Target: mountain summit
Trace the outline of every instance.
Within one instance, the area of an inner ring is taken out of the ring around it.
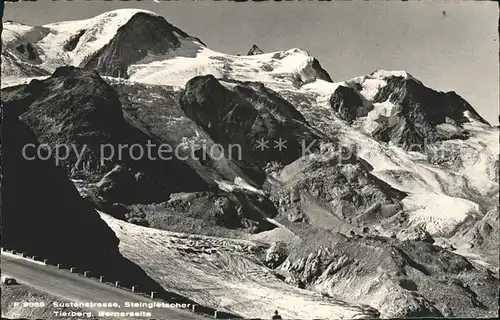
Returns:
[[[257,55],[262,54],[264,53],[255,43],[248,52],[247,55]]]
[[[13,22],[5,22],[2,37],[2,76],[37,76],[53,72],[57,67],[65,65],[96,69],[103,75],[127,77],[127,68],[131,65],[150,55],[164,55],[168,52],[181,48],[181,40],[203,44],[199,39],[191,37],[183,31],[167,22],[164,18],[150,11],[134,9],[120,9],[101,14],[91,19],[55,23],[32,27]]]

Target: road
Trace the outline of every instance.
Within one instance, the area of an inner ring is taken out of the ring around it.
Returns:
[[[15,278],[19,283],[27,285],[38,290],[59,298],[61,298],[61,302],[82,302],[107,303],[116,302],[121,305],[117,308],[92,308],[87,310],[92,312],[95,319],[170,319],[174,320],[189,319],[208,319],[188,311],[178,308],[144,308],[146,307],[138,308],[125,307],[125,302],[153,303],[153,300],[103,283],[70,273],[66,270],[62,270],[9,255],[2,252],[1,257],[1,268],[2,274]],[[120,317],[103,317],[98,315],[99,311],[104,312],[151,312],[151,317],[143,315],[139,317],[130,316]]]

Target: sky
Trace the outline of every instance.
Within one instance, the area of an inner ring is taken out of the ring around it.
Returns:
[[[254,43],[266,52],[285,50],[297,47],[307,51],[318,59],[334,81],[342,81],[380,69],[393,70],[405,70],[420,80],[427,86],[440,91],[454,91],[466,99],[491,124],[498,124],[499,108],[499,37],[498,33],[499,13],[498,5],[492,1],[342,1],[322,2],[318,1],[256,2],[235,3],[228,1],[137,1],[62,1],[40,0],[36,2],[5,3],[4,20],[12,20],[32,25],[40,25],[58,21],[88,18],[104,12],[120,8],[139,8],[153,11],[163,16],[170,22],[191,35],[198,37],[213,50],[233,54],[240,53],[245,54]]]

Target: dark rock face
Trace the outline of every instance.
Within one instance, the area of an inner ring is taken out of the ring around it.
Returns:
[[[318,73],[318,78],[325,81],[330,82],[334,82],[326,70],[322,68],[322,67],[319,61],[315,58],[314,58],[312,66],[314,70]]]
[[[355,90],[349,87],[339,86],[335,91],[330,99],[330,103],[332,107],[339,115],[339,117],[349,123],[351,123],[357,118],[366,116],[374,107],[370,104],[368,108],[364,107],[363,99],[361,97]]]
[[[334,296],[340,294],[348,301],[367,304],[379,310],[382,317],[396,318],[456,316],[472,317],[491,316],[497,312],[498,302],[498,279],[485,269],[471,264],[466,258],[422,241],[408,241],[399,243],[391,239],[372,237],[349,239],[337,234],[319,232],[309,238],[300,246],[293,248],[284,264],[280,268],[289,272],[290,283],[296,283]],[[315,249],[311,247],[310,243],[315,243]]]
[[[78,31],[77,34],[74,35],[63,45],[63,49],[66,51],[73,51],[76,47],[78,44],[81,37],[85,34],[86,30],[83,29],[83,30]]]
[[[390,141],[407,148],[413,145],[418,146],[424,145],[426,139],[429,142],[448,139],[466,139],[469,133],[459,125],[469,120],[462,114],[466,111],[470,111],[471,116],[482,122],[487,124],[468,103],[454,92],[437,92],[412,79],[406,79],[402,77],[388,77],[387,85],[382,88],[373,99],[373,103],[383,102],[388,100],[398,106],[398,111],[386,119],[380,119],[378,129],[372,134],[378,139],[385,142]],[[452,126],[455,130],[439,130],[436,126],[446,124]]]
[[[163,17],[155,16],[145,13],[137,13],[124,25],[120,27],[117,33],[110,42],[99,51],[81,64],[80,67],[95,69],[102,75],[127,77],[126,72],[129,65],[135,63],[145,57],[150,53],[159,55],[180,47],[180,42],[174,32],[184,37],[189,37],[186,33],[167,22]]]
[[[20,117],[35,133],[42,143],[75,145],[79,149],[83,149],[84,144],[92,144],[84,157],[84,162],[93,170],[99,170],[100,163],[99,152],[99,145],[110,142],[114,131],[119,131],[111,123],[118,122],[118,126],[124,122],[119,101],[114,91],[94,72],[84,72],[72,67],[65,67],[57,69],[49,79],[43,81],[33,80],[27,85],[18,87],[8,91],[4,91],[5,109],[12,108]],[[76,154],[67,159],[67,168],[73,168],[76,164]],[[60,90],[54,90],[57,86]]]
[[[172,157],[178,151],[178,158],[191,166],[201,176],[217,189],[213,179],[232,181],[237,177],[243,178],[253,185],[259,185],[242,171],[236,162],[238,158],[238,148],[230,151],[236,161],[229,160],[229,154],[225,152],[225,158],[218,161],[212,149],[214,143],[199,125],[187,117],[179,103],[179,92],[165,86],[157,86],[122,83],[113,83],[113,87],[118,93],[127,121],[133,123],[140,130],[151,134],[173,148]],[[201,188],[196,190],[193,185],[192,191],[206,190]]]
[[[276,94],[258,84],[242,84],[235,86],[234,91],[224,88],[212,75],[193,78],[186,84],[186,88],[180,98],[180,103],[186,115],[200,126],[215,141],[228,149],[230,145],[238,144],[242,150],[242,163],[248,166],[256,165],[262,169],[266,163],[273,161],[284,163],[289,163],[301,156],[303,141],[306,145],[316,137],[311,131],[305,122],[304,118],[296,111],[294,107]],[[256,144],[261,139],[268,141],[268,147],[263,150],[256,149]],[[286,141],[286,149],[278,150],[273,144],[280,139]]]
[[[4,90],[5,108],[16,114],[35,134],[40,143],[48,144],[54,150],[56,145],[69,146],[69,157],[59,164],[73,177],[82,178],[88,182],[101,182],[91,186],[104,202],[145,203],[165,200],[170,192],[184,191],[205,190],[208,185],[190,167],[174,157],[168,161],[150,157],[147,153],[148,143],[152,143],[151,154],[158,154],[155,149],[161,144],[158,138],[125,119],[117,93],[99,77],[98,73],[71,67],[57,68],[51,77],[43,81],[33,80],[30,84]],[[125,179],[122,175],[112,173],[102,177],[117,165],[123,167],[130,177]],[[126,146],[139,145],[144,152],[143,156]],[[55,150],[50,159],[55,162]]]
[[[161,287],[148,277],[139,267],[122,257],[118,250],[118,240],[112,231],[99,216],[89,203],[82,199],[62,168],[54,166],[53,162],[36,159],[30,161],[23,157],[22,150],[26,144],[40,145],[36,135],[24,122],[18,119],[18,111],[13,108],[3,108],[2,130],[2,167],[3,171],[2,192],[2,246],[45,258],[55,262],[74,266],[106,276],[111,280],[125,279],[146,289],[164,291]],[[31,158],[35,154],[29,148],[26,155]]]
[[[248,52],[247,55],[257,55],[265,53],[258,47],[258,46],[254,44]]]

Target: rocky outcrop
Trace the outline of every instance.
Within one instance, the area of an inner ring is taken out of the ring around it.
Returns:
[[[430,243],[434,243],[434,240],[430,234],[426,231],[419,227],[413,227],[411,228],[405,229],[400,231],[396,236],[397,239],[401,241],[422,241]]]
[[[353,89],[349,87],[343,86],[339,86],[332,95],[330,99],[330,103],[333,109],[337,112],[339,117],[349,123],[351,123],[357,118],[366,116],[373,108],[370,102],[366,102],[366,108],[364,101],[360,95]]]
[[[475,222],[473,225],[457,233],[452,239],[456,246],[465,246],[472,251],[480,254],[484,260],[494,266],[498,266],[499,262],[499,256],[497,250],[500,240],[499,208],[497,207],[487,212],[484,217]]]
[[[82,29],[68,39],[66,43],[63,45],[63,49],[66,51],[72,51],[75,49],[79,42],[81,37],[85,34],[86,30],[84,29]]]
[[[271,245],[268,249],[265,257],[264,264],[268,267],[272,269],[274,269],[281,265],[286,259],[288,254],[286,244],[282,242],[275,242],[271,244]]]
[[[230,90],[221,85],[212,75],[194,77],[186,85],[185,91],[181,94],[180,103],[186,115],[201,127],[216,142],[222,145],[224,149],[229,151],[231,145],[237,145],[241,147],[242,152],[239,160],[244,166],[251,167],[256,165],[262,169],[268,163],[273,161],[287,164],[301,156],[302,144],[308,145],[316,136],[306,124],[304,119],[291,104],[283,99],[277,94],[259,84],[238,84],[234,89]],[[284,147],[276,147],[279,141],[286,141]],[[260,141],[267,143],[263,146],[259,145]]]
[[[395,76],[391,76],[386,79],[387,84],[380,89],[373,99],[374,103],[389,101],[395,105],[397,109],[389,118],[379,119],[379,126],[373,133],[374,137],[385,142],[391,141],[396,144],[408,148],[412,146],[421,146],[428,142],[450,139],[464,139],[468,138],[468,132],[462,128],[461,124],[469,121],[464,112],[468,112],[475,119],[483,123],[487,124],[468,103],[454,92],[440,92],[430,89],[414,79]],[[440,130],[438,126],[444,124],[452,129]]]
[[[324,69],[323,68],[320,63],[316,58],[313,59],[312,68],[317,72],[318,76],[318,80],[319,79],[329,82],[334,82],[326,70]]]
[[[400,202],[407,194],[391,187],[378,179],[369,172],[370,168],[348,151],[337,150],[333,145],[330,149],[326,149],[311,156],[302,158],[287,166],[282,170],[280,179],[284,184],[273,187],[271,199],[275,202],[281,213],[287,216],[291,222],[306,221],[314,225],[318,224],[328,229],[339,224],[332,221],[338,220],[360,227],[367,225],[372,225],[392,216],[402,209]],[[330,227],[321,222],[327,217],[332,219]],[[316,216],[318,211],[323,211],[322,218]]]
[[[258,46],[254,44],[248,52],[247,55],[257,55],[262,54],[265,52],[261,50]]]
[[[38,54],[35,48],[31,43],[26,43],[28,44],[21,44],[16,47],[16,50],[28,60],[37,60],[38,56]]]

